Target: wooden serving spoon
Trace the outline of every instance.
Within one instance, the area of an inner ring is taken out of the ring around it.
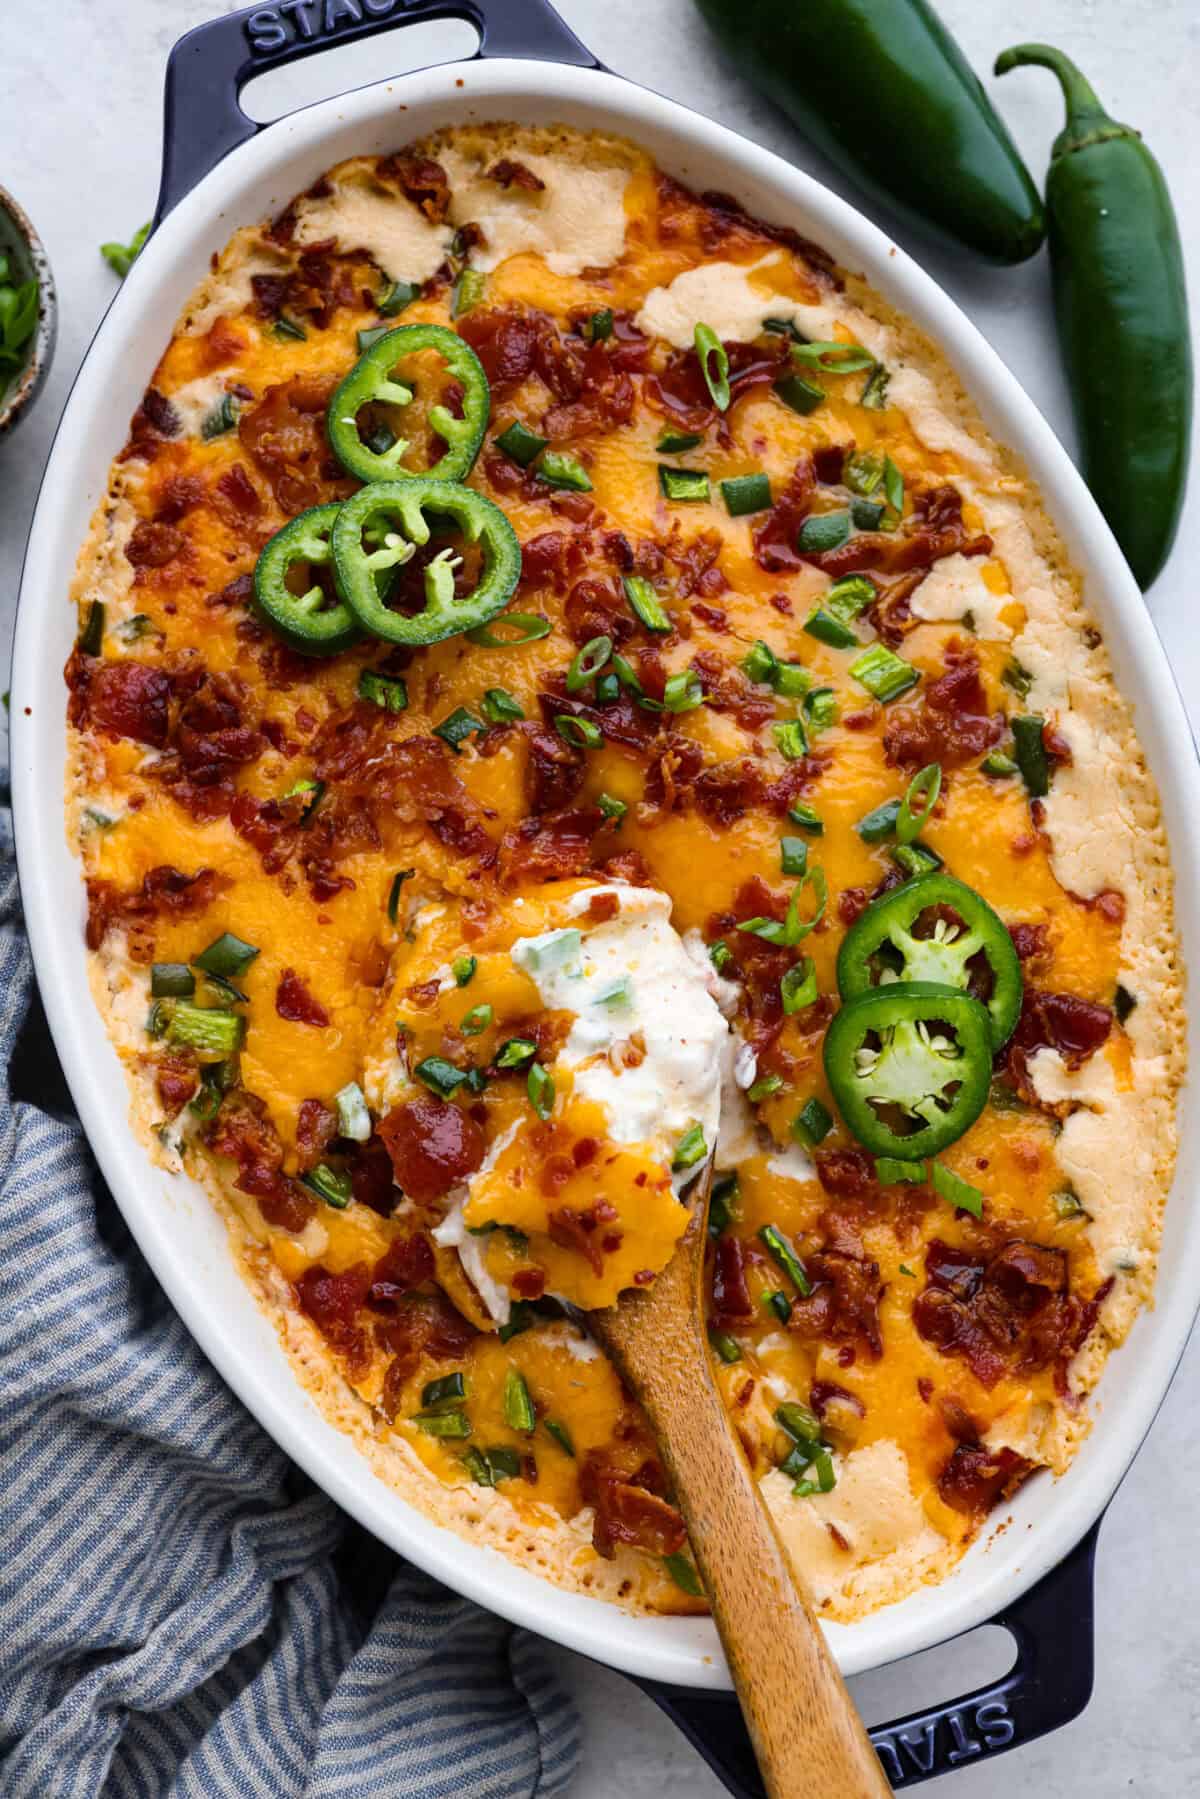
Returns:
[[[824,1799],[885,1799],[892,1791],[757,1486],[712,1378],[702,1304],[702,1280],[711,1169],[702,1188],[692,1192],[692,1219],[669,1264],[650,1288],[626,1290],[613,1307],[587,1314],[587,1326],[612,1359],[648,1416],[676,1495],[770,1799],[800,1799],[801,1794],[820,1793]]]

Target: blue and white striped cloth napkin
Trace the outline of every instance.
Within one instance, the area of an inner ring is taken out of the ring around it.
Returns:
[[[30,1003],[32,978],[11,851],[0,844],[0,1608],[0,1792],[8,1799],[534,1799],[563,1794],[576,1767],[577,1721],[539,1642],[443,1589],[364,1534],[289,1463],[208,1365],[149,1273],[98,1175],[77,1121],[44,1110],[61,1078],[51,1055],[15,1046]]]

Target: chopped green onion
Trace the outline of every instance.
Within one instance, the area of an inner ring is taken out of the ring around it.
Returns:
[[[520,1458],[515,1451],[500,1446],[483,1452],[471,1448],[462,1458],[477,1485],[494,1488],[500,1479],[517,1478],[520,1474]]]
[[[887,393],[891,372],[882,364],[877,364],[868,376],[861,393],[859,402],[863,407],[874,410],[883,410],[887,403]]]
[[[824,609],[843,624],[850,624],[877,600],[877,591],[872,581],[864,575],[850,575],[835,582],[826,593],[822,603]]]
[[[495,1059],[495,1066],[500,1069],[518,1069],[527,1065],[537,1053],[537,1044],[533,1040],[513,1038],[506,1041],[499,1051]]]
[[[582,944],[582,934],[578,928],[566,927],[548,932],[539,937],[526,940],[521,946],[516,958],[521,966],[534,973],[556,972],[562,970],[577,972]]]
[[[175,1047],[192,1049],[201,1060],[223,1061],[234,1055],[240,1048],[245,1029],[245,1017],[231,1011],[201,1008],[184,999],[175,1002],[166,1030],[167,1040]]]
[[[285,316],[281,315],[272,328],[272,334],[278,341],[307,341],[307,332],[304,327],[297,322]]]
[[[895,832],[898,842],[903,845],[912,843],[929,819],[939,798],[942,785],[942,771],[940,763],[931,763],[922,768],[912,779],[905,793],[896,822]]]
[[[740,1193],[738,1178],[735,1172],[721,1174],[713,1181],[708,1214],[708,1234],[715,1239],[733,1222]]]
[[[710,946],[709,955],[714,968],[720,973],[727,967],[732,960],[732,953],[724,940],[717,940]]]
[[[784,721],[778,721],[772,725],[772,734],[781,755],[788,761],[801,760],[809,749],[803,723],[798,719]]]
[[[236,1005],[248,1003],[248,995],[225,977],[205,972],[202,976],[205,994],[219,1006],[225,1009],[229,1009]]]
[[[656,632],[670,632],[672,624],[650,582],[642,577],[626,576],[622,578],[625,595],[634,614],[647,629]]]
[[[188,1103],[189,1111],[204,1122],[210,1122],[219,1112],[224,1095],[231,1083],[224,1078],[228,1070],[236,1067],[236,1063],[212,1063],[202,1068],[200,1084]]]
[[[885,704],[895,699],[917,684],[920,679],[919,671],[878,641],[868,649],[850,665],[848,672],[876,699]]]
[[[727,510],[731,517],[745,516],[769,509],[773,503],[769,477],[761,472],[720,481],[721,492]]]
[[[391,713],[400,713],[407,709],[408,703],[407,687],[403,678],[383,675],[364,667],[358,679],[357,694],[360,699],[370,702]]]
[[[886,509],[883,503],[857,497],[852,500],[849,510],[852,522],[856,530],[872,532],[880,528]]]
[[[981,772],[991,778],[999,779],[1009,777],[1019,772],[1017,761],[1001,751],[992,751],[985,757],[980,765]]]
[[[900,470],[890,457],[884,457],[884,488],[889,507],[897,514],[902,514],[904,501],[904,479]]]
[[[552,1113],[555,1101],[555,1086],[552,1077],[540,1063],[535,1062],[530,1066],[527,1078],[527,1091],[530,1102],[538,1117],[544,1121],[548,1120]]]
[[[514,612],[501,615],[489,625],[477,627],[466,633],[468,641],[478,646],[493,649],[507,649],[542,639],[550,634],[553,625],[542,615]],[[512,630],[512,635],[496,635],[501,626]]]
[[[421,292],[421,284],[404,281],[394,281],[382,299],[377,302],[377,309],[384,317],[396,317],[418,298]]]
[[[299,1177],[301,1183],[332,1207],[339,1210],[347,1208],[353,1196],[352,1182],[349,1175],[334,1170],[322,1162]]]
[[[596,803],[603,816],[612,823],[618,824],[626,815],[628,808],[625,802],[605,792],[601,792],[597,797]]]
[[[1016,761],[1030,797],[1042,798],[1050,791],[1050,765],[1044,742],[1044,718],[1039,715],[1017,715],[1011,721]]]
[[[787,1294],[780,1289],[762,1294],[762,1303],[782,1324],[786,1325],[790,1321],[792,1306]]]
[[[86,619],[80,630],[77,641],[78,648],[84,654],[97,657],[101,649],[105,627],[106,609],[104,602],[95,600],[90,603]]]
[[[931,1179],[934,1190],[957,1210],[963,1210],[978,1218],[982,1217],[983,1193],[936,1160],[931,1165]]]
[[[612,669],[596,677],[594,692],[595,704],[603,706],[614,704],[620,697],[621,684],[617,675]]]
[[[823,822],[814,808],[802,802],[797,802],[789,808],[788,816],[791,821],[813,835],[822,835],[824,830]]]
[[[208,974],[228,978],[242,974],[260,953],[258,949],[229,932],[224,932],[193,959],[193,966]]]
[[[1006,663],[1001,675],[1001,681],[1022,699],[1027,697],[1033,683],[1033,675],[1017,659],[1013,658]]]
[[[592,491],[592,482],[582,462],[571,453],[546,450],[539,460],[536,472],[548,484],[554,487],[584,493]]]
[[[579,650],[573,659],[566,677],[567,692],[576,693],[604,669],[611,657],[613,646],[613,639],[605,634],[591,639]]]
[[[702,322],[696,324],[694,331],[694,347],[704,381],[714,406],[721,412],[727,411],[731,402],[731,392],[728,378],[729,360],[723,345],[712,328]]]
[[[875,358],[861,345],[832,341],[794,343],[791,347],[792,359],[798,364],[815,368],[830,374],[852,373],[876,366]]]
[[[791,1129],[793,1137],[812,1148],[818,1146],[829,1133],[833,1126],[832,1116],[821,1100],[815,1096],[809,1099],[793,1121]]]
[[[805,621],[804,628],[809,634],[831,647],[842,649],[859,647],[860,640],[846,624],[818,605],[810,613]]]
[[[777,946],[793,947],[813,930],[823,916],[827,901],[827,884],[823,868],[815,866],[808,869],[795,888],[790,899],[786,917],[783,922],[768,917],[755,917],[740,923],[737,928],[741,932],[751,934]],[[813,891],[815,906],[814,915],[808,920],[801,920],[799,910],[802,894],[810,885]]]
[[[836,722],[838,714],[835,692],[832,687],[822,687],[810,690],[805,696],[803,703],[803,715],[810,732],[815,733],[828,728]]]
[[[412,1421],[422,1432],[434,1438],[460,1440],[471,1436],[471,1425],[465,1413],[453,1410],[444,1412],[423,1412],[415,1414]]]
[[[1136,997],[1125,988],[1122,984],[1118,983],[1115,990],[1113,1010],[1119,1024],[1123,1026],[1138,1003]]]
[[[901,809],[901,800],[894,799],[884,802],[858,821],[856,828],[858,834],[863,841],[870,844],[877,844],[894,836]]]
[[[789,1016],[797,1013],[812,1005],[818,997],[818,989],[815,965],[811,957],[804,957],[784,974],[780,982],[780,994],[784,1014]]]
[[[496,725],[519,721],[525,718],[524,709],[512,694],[503,688],[495,687],[485,690],[481,704],[481,708],[487,721]]]
[[[788,407],[801,416],[808,416],[826,399],[825,389],[797,375],[790,375],[774,383],[774,392]]]
[[[335,1097],[339,1123],[339,1135],[350,1140],[361,1143],[369,1140],[371,1133],[371,1120],[364,1093],[360,1085],[352,1081],[338,1091]]]
[[[357,333],[357,347],[360,355],[365,353],[390,332],[391,327],[385,325],[359,329]]]
[[[811,1465],[817,1480],[800,1479],[793,1488],[793,1497],[811,1497],[818,1493],[827,1493],[833,1491],[836,1484],[836,1477],[829,1451],[823,1448],[812,1458]]]
[[[615,651],[612,658],[612,671],[617,677],[619,684],[626,689],[641,703],[645,702],[644,690],[638,677],[631,665],[622,655]]]
[[[795,1443],[817,1443],[820,1439],[820,1423],[815,1413],[808,1407],[797,1401],[787,1401],[780,1404],[774,1412],[774,1420]]]
[[[693,669],[672,673],[665,682],[661,706],[663,710],[675,714],[681,714],[698,708],[704,704],[704,693],[698,676]]]
[[[519,421],[515,421],[495,438],[496,445],[502,452],[521,467],[527,467],[547,448],[548,440],[531,431]]]
[[[873,452],[860,451],[851,454],[846,458],[843,470],[843,483],[856,495],[869,498],[880,486],[884,477],[884,463],[882,458]]]
[[[609,982],[603,989],[594,992],[593,999],[595,1004],[609,1006],[627,1006],[632,1004],[633,996],[633,985],[631,977],[626,973]]]
[[[899,1264],[898,1269],[899,1273],[910,1279],[915,1279],[916,1277],[913,1270],[904,1264]]]
[[[461,746],[471,735],[483,733],[486,728],[483,722],[473,715],[465,707],[457,707],[449,716],[433,729],[433,734],[438,736],[449,745],[456,755],[461,753]]]
[[[451,966],[451,972],[456,985],[460,988],[467,986],[475,975],[478,965],[477,958],[472,955],[465,955],[455,959]]]
[[[465,1073],[444,1057],[432,1056],[419,1063],[413,1071],[416,1077],[432,1091],[444,1099],[450,1099],[466,1079]]]
[[[796,542],[800,554],[819,554],[839,548],[849,538],[851,526],[850,514],[845,508],[818,514],[811,514],[805,519],[798,532]]]
[[[703,434],[696,432],[680,432],[667,430],[659,439],[655,447],[659,453],[670,454],[681,453],[696,447],[703,441]]]
[[[664,1556],[663,1562],[675,1585],[687,1595],[698,1598],[703,1597],[703,1588],[698,1575],[691,1561],[682,1552]]]
[[[778,317],[767,317],[762,322],[762,330],[768,333],[790,337],[793,342],[802,343],[806,341],[800,333],[792,320]]]
[[[881,1186],[891,1186],[899,1184],[923,1184],[926,1177],[924,1162],[882,1156],[875,1158],[874,1166],[875,1177]]]
[[[151,970],[151,995],[155,998],[191,998],[195,991],[195,976],[185,963],[155,963]]]
[[[518,1370],[510,1368],[506,1375],[504,1391],[504,1412],[506,1422],[511,1429],[527,1434],[532,1433],[536,1426],[536,1414],[526,1381]]]
[[[576,1453],[572,1437],[566,1425],[560,1421],[548,1418],[542,1420],[543,1427],[568,1457],[575,1459]]]
[[[710,497],[709,477],[706,472],[673,467],[663,464],[658,464],[659,489],[667,500],[678,503],[707,502]]]
[[[404,883],[415,875],[415,869],[396,871],[391,884],[387,904],[387,916],[389,921],[393,926],[397,923],[401,891]]]
[[[492,1024],[494,1015],[493,1008],[489,1003],[483,1003],[472,1008],[463,1016],[459,1029],[464,1036],[478,1036]]]
[[[1061,1220],[1065,1220],[1083,1216],[1085,1209],[1077,1194],[1069,1187],[1054,1194],[1053,1203],[1057,1215]]]
[[[474,308],[482,298],[486,285],[485,275],[480,271],[469,268],[463,268],[457,277],[452,290],[451,309],[451,318],[457,320]]]
[[[100,252],[110,266],[122,279],[126,276],[143,247],[151,231],[151,223],[147,222],[136,231],[128,245],[117,242],[103,243],[100,247]]]
[[[741,662],[741,669],[752,682],[773,684],[776,671],[779,665],[776,655],[766,643],[757,639]]]
[[[783,1085],[782,1077],[776,1073],[770,1073],[755,1082],[747,1091],[747,1099],[754,1104],[758,1104],[771,1097],[781,1089]]]
[[[811,1295],[812,1287],[802,1263],[789,1242],[775,1224],[760,1227],[758,1237],[772,1258],[788,1276],[803,1298]]]
[[[677,1142],[672,1159],[671,1166],[672,1171],[677,1173],[685,1171],[704,1160],[708,1152],[703,1129],[699,1122],[693,1122]]]
[[[808,844],[804,839],[786,836],[780,842],[781,862],[781,872],[788,875],[802,876],[807,870]]]
[[[517,1300],[513,1302],[510,1308],[509,1320],[507,1324],[499,1326],[497,1333],[500,1343],[507,1343],[513,1337],[531,1328],[536,1321],[537,1313],[529,1302]]]
[[[770,682],[774,690],[782,698],[797,698],[805,696],[813,685],[814,677],[803,665],[792,662],[782,661],[777,663]]]
[[[603,741],[603,732],[594,722],[584,718],[568,714],[559,714],[554,717],[554,725],[557,732],[564,742],[575,747],[584,748],[597,748]]]
[[[927,846],[920,843],[898,844],[891,849],[891,858],[909,880],[934,871],[943,865],[941,856]]]
[[[117,635],[124,642],[138,641],[144,637],[160,635],[151,618],[142,612],[132,616],[117,627]]]
[[[226,392],[218,404],[207,413],[201,423],[201,437],[208,442],[231,431],[237,423],[238,411],[235,395]]]
[[[435,1412],[458,1409],[457,1403],[467,1397],[467,1386],[463,1371],[455,1371],[426,1383],[422,1391],[421,1400],[422,1409],[427,1412]]]
[[[613,334],[614,316],[611,308],[602,308],[593,313],[584,326],[583,335],[591,344],[607,340]]]
[[[713,1351],[723,1364],[732,1365],[740,1361],[742,1356],[741,1348],[736,1339],[727,1333],[711,1327],[708,1332],[708,1340]]]

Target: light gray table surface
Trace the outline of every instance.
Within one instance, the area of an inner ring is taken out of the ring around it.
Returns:
[[[71,380],[116,282],[96,250],[102,238],[127,239],[152,210],[157,187],[163,70],[170,45],[183,31],[222,10],[221,0],[54,0],[8,21],[0,67],[0,180],[26,205],[46,243],[60,290],[60,332],[56,363],[36,414],[0,450],[0,654],[6,668],[22,551],[43,462]],[[1200,1624],[1200,1346],[1194,1342],[1152,1432],[1102,1527],[1098,1562],[1096,1691],[1085,1716],[1050,1739],[930,1783],[930,1794],[990,1799],[1025,1790],[1047,1799],[1182,1796],[1200,1791]],[[1014,0],[999,13],[983,0],[941,0],[941,8],[1005,115],[1038,178],[1062,114],[1057,88],[1049,76],[1030,70],[997,83],[986,72],[1000,47],[1042,37],[1077,55],[1113,112],[1143,129],[1165,166],[1180,213],[1193,295],[1200,293],[1200,145],[1194,96],[1200,75],[1200,9],[1195,0]],[[606,64],[769,146],[853,199],[848,187],[776,113],[727,70],[688,0],[560,0],[563,16]],[[652,1705],[620,1677],[564,1652],[558,1658],[584,1713],[584,1758],[573,1799],[714,1799],[723,1789]],[[991,271],[941,252],[921,251],[929,268],[987,335],[1069,447],[1073,439],[1052,331],[1045,255],[1013,271]],[[246,99],[257,118],[269,119],[299,104],[412,67],[470,52],[475,36],[465,25],[421,25],[261,78]],[[854,1691],[871,1723],[941,1699],[1004,1669],[1007,1638],[993,1630],[856,1681]],[[1193,474],[1191,504],[1171,562],[1150,596],[1149,609],[1172,658],[1195,728],[1200,718],[1200,485]]]

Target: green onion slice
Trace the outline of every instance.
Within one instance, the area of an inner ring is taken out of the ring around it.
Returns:
[[[510,1368],[506,1375],[504,1391],[504,1410],[506,1422],[511,1429],[527,1434],[532,1433],[536,1426],[536,1414],[526,1381],[518,1370]]]
[[[443,1098],[450,1099],[466,1079],[466,1074],[445,1058],[432,1055],[415,1066],[414,1075],[433,1092]]]
[[[661,633],[669,632],[673,627],[651,583],[643,577],[625,576],[622,584],[631,609],[642,624],[649,630]]]
[[[258,948],[242,940],[232,933],[226,931],[193,959],[193,966],[208,974],[228,978],[241,975],[260,954]]]
[[[931,1179],[934,1190],[956,1209],[965,1211],[977,1218],[982,1218],[983,1193],[936,1160],[931,1164]]]
[[[832,1116],[821,1100],[815,1096],[809,1099],[793,1121],[791,1129],[796,1140],[811,1147],[819,1145],[829,1133],[833,1126]]]
[[[820,641],[834,648],[859,648],[860,641],[854,632],[840,619],[818,604],[809,614],[804,623],[804,630]]]
[[[611,657],[613,648],[613,640],[606,634],[591,639],[579,650],[573,659],[566,677],[567,692],[576,693],[604,669]]]
[[[559,714],[554,717],[554,725],[557,732],[564,742],[574,747],[583,748],[597,748],[603,741],[603,732],[593,721],[570,714]]]
[[[656,445],[657,452],[664,454],[674,454],[681,453],[696,447],[703,442],[703,433],[672,431],[668,430],[663,433]]]
[[[552,1076],[539,1062],[533,1062],[529,1069],[527,1080],[527,1093],[531,1104],[538,1117],[543,1121],[548,1120],[552,1113],[555,1101],[555,1086]]]
[[[818,996],[818,989],[815,965],[811,957],[804,957],[783,975],[780,984],[780,993],[784,1015],[793,1015],[814,1004]]]
[[[504,688],[495,687],[485,690],[481,704],[481,709],[487,722],[497,725],[520,721],[525,718],[524,709],[513,695]]]
[[[576,457],[568,453],[546,450],[539,460],[536,472],[548,484],[553,487],[584,493],[592,491],[592,483],[584,464]]]
[[[705,471],[690,470],[658,464],[658,475],[661,492],[667,500],[678,503],[708,502],[710,496],[709,477]]]
[[[702,1126],[699,1122],[693,1122],[679,1139],[676,1145],[671,1164],[672,1171],[677,1173],[685,1171],[704,1160],[707,1154],[707,1147]]]
[[[720,488],[727,511],[733,517],[745,516],[769,509],[773,503],[769,477],[764,472],[721,480]]]
[[[392,713],[400,713],[407,709],[408,703],[407,685],[402,678],[383,675],[364,667],[360,673],[357,688],[358,697]]]
[[[759,1239],[780,1268],[785,1272],[802,1297],[809,1297],[812,1287],[803,1265],[791,1244],[776,1225],[770,1224],[760,1228],[758,1233]]]
[[[519,421],[513,421],[504,431],[496,436],[495,443],[505,455],[522,467],[527,467],[547,448],[548,440],[531,431]]]
[[[461,745],[473,735],[482,733],[486,728],[484,723],[473,715],[464,707],[457,707],[447,718],[433,728],[433,734],[438,736],[449,745],[456,755],[461,753]]]
[[[707,324],[697,323],[694,330],[694,348],[706,386],[715,407],[722,412],[727,411],[731,402],[731,392],[728,378],[729,364],[727,352],[717,335]]]
[[[903,845],[911,844],[929,819],[939,798],[943,780],[941,764],[931,763],[922,768],[913,778],[906,791],[896,820],[895,833],[898,842]]]
[[[340,1135],[354,1142],[367,1142],[371,1135],[371,1120],[364,1093],[360,1085],[352,1081],[338,1091],[335,1097]]]
[[[504,649],[516,647],[539,640],[549,635],[552,629],[551,621],[541,615],[512,612],[501,615],[489,625],[476,627],[465,634],[470,642],[478,646],[493,649]],[[498,634],[503,626],[504,634]]]
[[[464,1016],[460,1024],[460,1031],[465,1036],[479,1035],[492,1025],[494,1015],[493,1008],[489,1003],[483,1003],[470,1009]]]
[[[415,875],[415,869],[399,870],[394,874],[390,887],[387,905],[387,916],[389,921],[393,926],[397,924],[401,891],[404,883]]]
[[[895,699],[916,685],[920,679],[919,671],[881,643],[875,643],[851,664],[848,673],[876,699],[885,704]]]

